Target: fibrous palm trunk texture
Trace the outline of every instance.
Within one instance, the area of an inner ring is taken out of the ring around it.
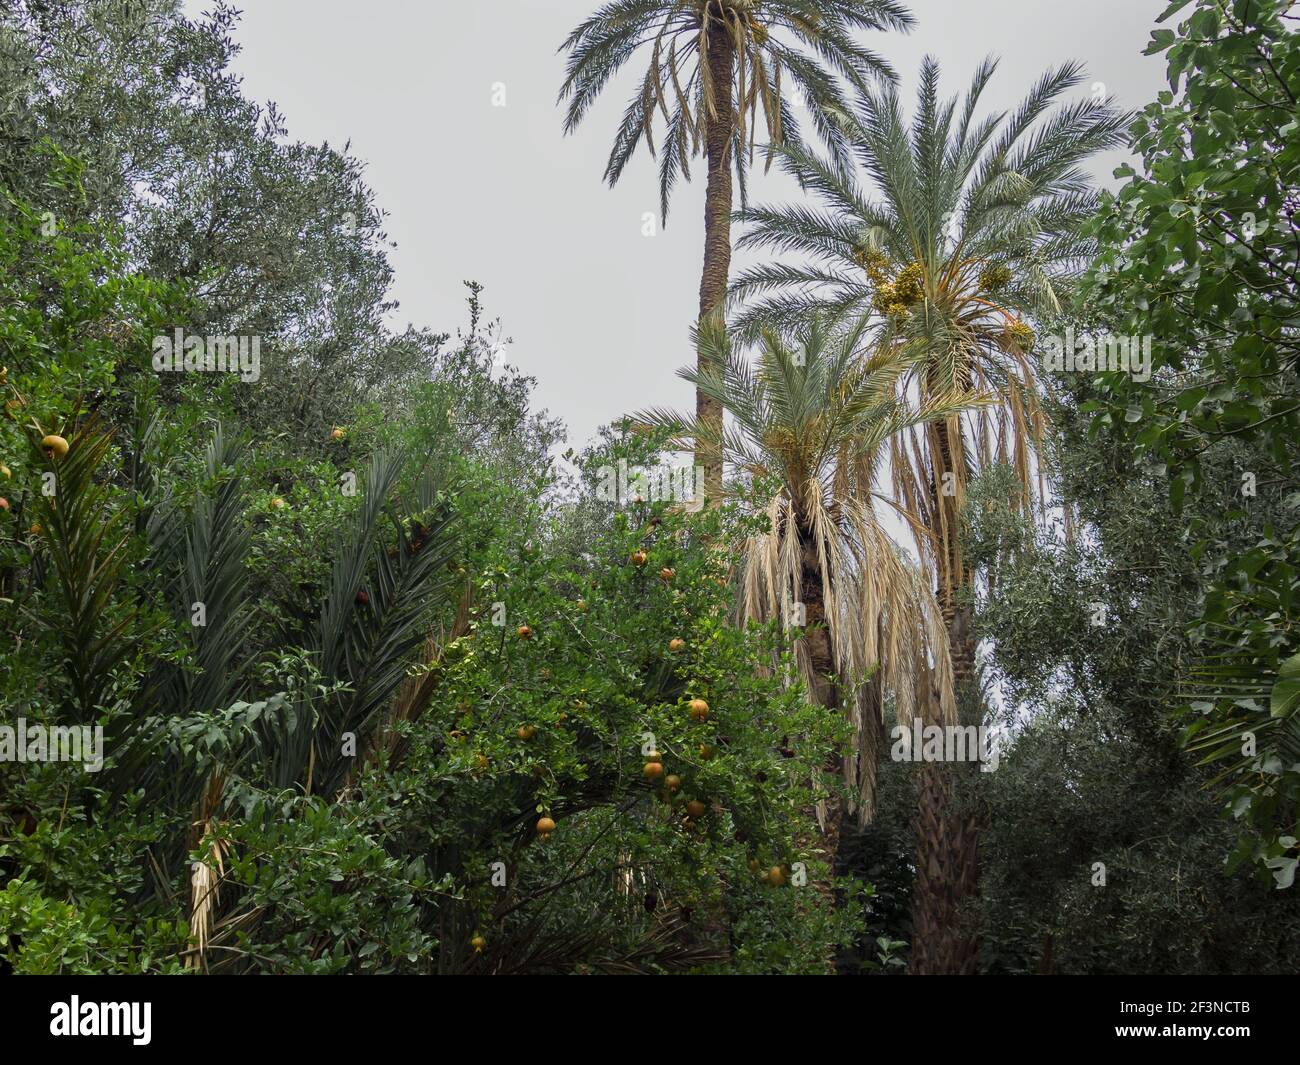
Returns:
[[[916,875],[913,887],[913,938],[909,971],[914,974],[976,974],[980,941],[976,908],[979,885],[979,824],[976,812],[958,800],[959,775],[966,765],[922,762],[916,777]],[[963,704],[976,699],[975,652],[971,608],[964,599],[974,577],[963,561],[958,543],[959,499],[947,486],[955,486],[963,475],[947,423],[939,422],[932,427],[935,457],[931,489],[934,514],[940,515],[937,594],[948,637],[954,685]]]
[[[712,106],[706,105],[706,151],[708,167],[705,208],[705,246],[699,310],[701,322],[722,311],[727,289],[731,257],[731,219],[733,203],[732,152],[734,117],[732,82],[735,59],[734,43],[726,27],[720,24],[708,34],[707,70],[712,89]],[[722,463],[720,437],[724,410],[719,402],[697,391],[696,414],[702,424],[710,427],[713,440],[697,442],[696,462],[703,468],[705,494],[712,505],[719,505],[722,493]],[[712,368],[711,360],[702,347],[697,353],[697,367],[702,374]]]

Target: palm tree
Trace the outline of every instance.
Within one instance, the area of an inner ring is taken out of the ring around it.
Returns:
[[[1092,252],[1093,244],[1079,229],[1096,211],[1098,195],[1079,165],[1092,154],[1121,143],[1127,118],[1106,101],[1090,96],[1058,109],[1038,125],[1055,100],[1084,81],[1082,68],[1072,63],[1044,75],[1013,114],[1001,113],[975,120],[980,96],[997,67],[986,59],[976,71],[961,109],[938,98],[939,66],[929,57],[922,64],[917,115],[908,129],[895,89],[862,93],[854,115],[842,122],[858,161],[879,192],[874,198],[864,193],[851,171],[796,144],[780,149],[786,169],[829,204],[825,211],[803,205],[740,211],[739,218],[750,224],[737,246],[795,253],[800,261],[763,263],[742,273],[730,291],[733,303],[747,303],[734,323],[741,336],[752,336],[763,323],[800,318],[817,306],[875,311],[881,323],[882,342],[919,356],[907,382],[923,396],[968,388],[995,393],[1001,402],[966,427],[956,418],[922,427],[915,439],[899,438],[893,443],[893,474],[898,497],[931,534],[922,545],[934,569],[959,684],[973,678],[974,652],[967,609],[959,600],[973,578],[962,562],[957,541],[957,516],[972,471],[992,461],[1009,461],[1020,475],[1026,508],[1032,497],[1030,452],[1045,426],[1038,398],[1043,382],[1030,356],[1035,336],[1024,319],[1059,313],[1067,289]]]
[[[716,321],[697,331],[697,346],[709,353],[709,370],[685,369],[678,373],[732,415],[733,426],[722,433],[699,419],[657,410],[637,416],[677,440],[705,439],[751,478],[768,531],[747,537],[741,548],[744,574],[739,621],[780,619],[787,628],[801,628],[797,658],[813,702],[847,714],[855,740],[850,757],[832,756],[831,764],[842,771],[861,822],[871,817],[883,700],[892,699],[900,719],[955,720],[955,703],[942,618],[931,590],[882,528],[873,510],[871,486],[885,445],[893,435],[984,401],[971,394],[932,395],[916,406],[899,396],[899,379],[910,369],[910,356],[893,347],[863,352],[869,322],[840,315],[817,315],[784,333],[766,330],[755,370],[737,354]],[[829,817],[819,810],[833,854],[844,809],[838,802]]]
[[[997,66],[992,59],[979,65],[962,104],[939,99],[939,66],[928,57],[921,67],[918,109],[909,129],[894,88],[863,92],[843,129],[876,195],[865,194],[850,169],[793,144],[781,148],[784,166],[827,203],[823,210],[802,205],[741,211],[749,226],[738,245],[794,253],[799,261],[762,263],[738,278],[729,295],[743,307],[734,326],[741,336],[753,336],[770,322],[796,319],[818,306],[872,313],[879,324],[879,344],[908,354],[911,367],[902,384],[921,399],[968,389],[991,393],[999,402],[965,420],[958,416],[926,423],[890,441],[894,496],[925,532],[918,541],[941,605],[957,687],[979,706],[969,599],[975,576],[962,558],[957,534],[961,505],[972,474],[995,462],[1009,463],[1020,476],[1020,503],[1028,512],[1035,494],[1030,456],[1045,427],[1039,396],[1044,383],[1031,357],[1035,334],[1025,320],[1059,313],[1067,289],[1092,252],[1092,243],[1079,229],[1095,212],[1099,198],[1080,166],[1092,153],[1120,144],[1128,118],[1094,95],[1048,111],[1085,77],[1073,62],[1044,75],[1014,112],[975,118],[980,98]],[[937,767],[921,774],[918,819],[918,871],[914,897],[913,968],[919,971],[968,971],[974,964],[975,940],[956,933],[956,912],[977,881],[977,824],[946,821],[940,807],[952,804],[952,775]]]
[[[680,175],[690,180],[690,160],[703,152],[707,161],[706,236],[699,306],[700,322],[721,306],[725,297],[731,259],[732,167],[745,203],[747,169],[754,157],[760,106],[768,147],[764,152],[770,166],[772,145],[802,144],[802,133],[787,91],[793,83],[809,102],[812,125],[835,157],[843,157],[846,143],[834,116],[848,111],[836,73],[863,92],[870,78],[893,75],[885,61],[853,39],[857,30],[909,29],[913,18],[897,0],[612,0],[574,30],[561,48],[570,54],[560,100],[567,101],[566,133],[577,128],[608,81],[640,49],[648,50],[650,59],[645,76],[626,110],[606,168],[605,179],[613,186],[643,139],[652,156],[660,156],[661,212],[666,225],[670,195]],[[722,493],[722,460],[696,441],[697,460],[704,469],[706,493],[716,501]],[[702,423],[719,429],[723,411],[706,394],[697,392],[697,416]],[[653,139],[657,112],[666,126],[658,147]],[[697,351],[698,369],[705,371],[705,352]]]

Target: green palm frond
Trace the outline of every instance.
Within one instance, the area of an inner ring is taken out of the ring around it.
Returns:
[[[43,433],[31,426],[26,430],[35,459],[50,489],[37,495],[34,508],[40,532],[34,535],[40,571],[45,571],[40,555],[48,556],[58,610],[57,622],[47,618],[62,645],[69,694],[63,712],[78,723],[89,724],[111,707],[120,670],[134,658],[136,642],[148,626],[141,611],[122,595],[121,583],[131,538],[131,512],[115,500],[102,470],[112,449],[111,437],[94,416],[77,425],[72,419],[62,430],[70,447],[64,457],[46,453],[42,445]]]
[[[194,669],[168,668],[158,687],[163,706],[178,712],[206,711],[230,705],[243,694],[245,665],[244,640],[249,608],[249,582],[246,564],[252,536],[245,518],[245,481],[242,472],[247,443],[218,424],[206,452],[203,469],[203,490],[187,512],[162,503],[151,537],[156,569],[174,571],[169,599],[192,652]]]
[[[1081,83],[1083,72],[1073,64],[1044,76],[1013,116],[1000,114],[975,122],[979,99],[997,65],[988,59],[975,72],[958,117],[957,101],[938,98],[938,65],[930,58],[923,63],[916,115],[908,125],[896,90],[890,85],[860,93],[847,130],[856,161],[876,193],[868,196],[850,169],[797,145],[781,146],[783,168],[827,205],[825,211],[803,205],[757,208],[737,215],[749,227],[737,247],[768,248],[829,264],[862,264],[865,251],[879,250],[889,273],[918,261],[935,284],[931,299],[942,295],[940,280],[964,259],[1000,262],[1016,272],[1044,246],[1052,245],[1046,260],[1059,268],[1051,276],[1058,285],[1069,280],[1067,267],[1085,258],[1091,245],[1077,233],[1079,225],[1096,207],[1095,194],[1078,167],[1094,153],[1121,143],[1127,117],[1106,101],[1090,99],[1067,106],[1034,125],[1061,95]],[[1043,311],[1042,301],[1026,299],[1001,304],[1013,314],[1028,315]],[[865,307],[877,286],[860,274],[857,289]],[[747,294],[733,291],[733,303]]]
[[[340,536],[321,614],[309,639],[322,677],[345,686],[322,706],[318,720],[298,722],[299,774],[310,771],[313,790],[330,791],[341,785],[353,760],[343,755],[345,734],[352,734],[357,754],[372,740],[381,715],[404,678],[413,656],[427,636],[435,613],[445,605],[442,595],[455,542],[451,510],[427,479],[420,482],[414,507],[399,511],[392,498],[402,467],[402,458],[382,451],[373,456],[364,483],[364,499],[349,528]]]
[[[818,202],[743,210],[735,216],[747,227],[737,246],[790,256],[743,271],[728,292],[733,328],[740,339],[754,342],[767,322],[793,322],[819,308],[874,316],[880,344],[897,348],[908,365],[902,384],[924,404],[932,397],[971,392],[996,396],[998,404],[975,419],[981,429],[972,441],[964,419],[955,419],[940,433],[931,421],[910,441],[899,435],[890,443],[896,498],[933,527],[930,547],[951,556],[953,514],[935,502],[936,487],[947,473],[957,476],[959,497],[971,474],[999,454],[1021,474],[1025,508],[1041,493],[1030,457],[1046,426],[1039,396],[1045,383],[1032,354],[1033,333],[1023,322],[1058,313],[1074,278],[1093,250],[1080,226],[1094,212],[1098,197],[1079,168],[1093,153],[1121,143],[1128,118],[1105,99],[1061,103],[1083,80],[1083,69],[1072,63],[1044,75],[1014,111],[980,117],[980,100],[997,67],[992,59],[977,66],[963,99],[941,97],[938,63],[928,57],[921,67],[916,105],[910,122],[892,83],[859,91],[850,120],[844,127],[858,171],[796,145],[781,146],[781,164]]]
[[[697,437],[723,446],[724,456],[742,469],[760,461],[765,467],[785,470],[785,488],[792,498],[802,492],[809,472],[826,470],[842,451],[872,452],[892,436],[918,426],[992,404],[993,395],[957,389],[933,390],[916,403],[909,402],[897,386],[917,365],[918,356],[904,347],[873,347],[874,334],[866,315],[821,311],[785,329],[767,325],[761,338],[762,346],[753,364],[733,347],[729,334],[715,322],[698,327],[693,338],[713,369],[683,368],[677,374],[704,395],[720,403],[731,416],[731,425],[722,431],[687,414],[657,409],[640,412],[635,418],[666,433],[678,447]]]
[[[1194,713],[1205,714],[1217,709],[1212,726],[1205,718],[1196,719],[1187,731],[1188,750],[1200,757],[1200,765],[1219,767],[1209,786],[1219,788],[1241,787],[1255,791],[1269,788],[1279,769],[1300,765],[1300,654],[1284,660],[1275,672],[1235,650],[1202,660],[1191,672],[1191,685],[1180,694]]]
[[[661,211],[666,222],[671,193],[679,177],[690,178],[689,161],[702,150],[705,126],[723,113],[730,115],[733,159],[743,204],[747,196],[746,175],[760,148],[768,166],[775,146],[801,144],[802,127],[793,110],[791,95],[797,92],[808,105],[808,122],[837,159],[848,162],[844,127],[852,108],[844,87],[863,92],[876,79],[895,77],[887,62],[855,38],[862,31],[909,30],[914,22],[904,5],[888,0],[612,0],[579,24],[559,49],[567,54],[566,77],[558,97],[565,106],[565,132],[575,131],[615,74],[640,53],[649,59],[637,91],[625,109],[606,168],[605,179],[614,185],[641,144],[660,161]],[[731,85],[714,85],[707,58],[712,36],[725,35],[735,56]],[[663,136],[655,138],[656,124],[663,126]]]

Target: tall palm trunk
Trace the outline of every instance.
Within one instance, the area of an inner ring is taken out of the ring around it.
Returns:
[[[964,689],[974,680],[975,646],[971,609],[963,594],[972,585],[972,575],[964,564],[958,542],[960,516],[956,495],[943,493],[944,480],[953,485],[964,472],[958,468],[947,422],[938,422],[933,427],[936,455],[933,503],[941,518],[943,533],[942,551],[938,571],[938,598],[947,631],[955,685]],[[953,477],[945,479],[944,473],[952,473]]]
[[[979,825],[976,815],[959,804],[957,773],[965,767],[943,763],[922,763],[917,776],[916,871],[912,902],[913,936],[910,972],[917,974],[975,974],[980,939],[973,909],[979,886]],[[963,563],[957,540],[960,516],[955,495],[945,494],[944,487],[962,477],[947,423],[939,422],[932,427],[934,446],[931,504],[941,526],[933,531],[939,540],[937,596],[944,619],[960,706],[978,700],[974,687],[975,646],[970,605],[962,602],[974,576]]]
[[[957,765],[922,762],[917,775],[918,805],[916,824],[917,842],[917,869],[913,887],[912,906],[913,936],[909,972],[919,975],[974,975],[977,971],[979,938],[970,908],[979,888],[978,825],[974,816],[956,809]]]
[[[706,15],[711,20],[706,61],[712,87],[712,106],[706,105],[706,150],[708,169],[705,209],[705,238],[704,261],[700,290],[700,319],[702,323],[711,314],[721,311],[727,288],[731,256],[731,217],[733,204],[732,149],[734,110],[732,92],[735,49],[729,30],[722,18],[714,14],[711,5]],[[696,462],[703,468],[705,493],[714,506],[720,501],[722,489],[722,458],[719,444],[697,441]],[[723,422],[722,405],[697,390],[696,413],[701,424],[707,426],[715,439],[720,436]],[[697,353],[697,368],[703,373],[711,368],[712,362],[702,348]]]
[[[799,596],[804,608],[806,624],[805,644],[811,661],[813,675],[812,694],[816,704],[835,710],[840,704],[834,649],[825,608],[824,577],[816,542],[810,530],[801,523],[798,531],[801,563]]]
[[[824,576],[816,541],[809,524],[799,519],[797,526],[800,555],[799,597],[804,609],[806,623],[804,641],[811,668],[810,693],[815,704],[834,712],[839,711],[841,699],[833,640],[826,614]],[[846,817],[845,803],[837,796],[827,798],[821,838],[813,845],[834,876]],[[829,752],[824,769],[831,780],[838,781],[842,768],[842,753],[836,749]],[[830,905],[838,904],[833,887],[828,882],[822,890]]]

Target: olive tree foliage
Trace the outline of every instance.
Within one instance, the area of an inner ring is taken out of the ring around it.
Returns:
[[[392,278],[382,214],[350,149],[293,141],[277,108],[247,100],[229,66],[238,49],[231,36],[238,12],[220,0],[202,18],[186,19],[175,0],[92,0],[64,5],[21,0],[0,13],[0,184],[48,213],[55,226],[88,217],[122,223],[133,261],[145,274],[186,284],[192,304],[173,319],[154,323],[160,334],[258,336],[261,350],[261,379],[229,393],[241,417],[255,427],[324,435],[359,400],[382,397],[391,382],[426,370],[434,354],[428,345],[392,336],[383,321],[395,307],[387,295]],[[50,186],[39,147],[50,143],[85,167],[76,195]]]
[[[1121,373],[1101,374],[1090,431],[1126,440],[1132,457],[1167,482],[1168,496],[1191,530],[1188,544],[1206,579],[1192,617],[1197,662],[1182,687],[1189,744],[1216,767],[1228,810],[1243,828],[1234,858],[1260,861],[1282,888],[1293,884],[1300,855],[1300,632],[1300,343],[1297,332],[1297,283],[1300,278],[1300,119],[1300,45],[1284,0],[1177,0],[1164,13],[1147,52],[1167,55],[1169,88],[1139,116],[1132,130],[1141,166],[1116,172],[1130,181],[1107,204],[1097,230],[1102,251],[1088,285],[1088,301],[1123,334],[1151,336],[1153,376],[1146,382]],[[1226,510],[1226,521],[1190,505],[1196,495],[1218,500]]]
[[[1174,510],[1162,475],[1145,464],[1135,467],[1124,439],[1086,435],[1097,382],[1066,380],[1043,452],[1045,472],[1058,494],[1054,522],[1035,530],[1010,504],[1014,471],[994,468],[973,484],[963,532],[965,547],[991,576],[977,594],[976,621],[985,654],[986,680],[998,694],[1004,732],[997,771],[980,775],[980,800],[990,812],[981,895],[987,930],[981,967],[990,972],[1197,973],[1294,971],[1300,956],[1294,897],[1272,889],[1274,878],[1225,862],[1238,828],[1218,816],[1212,771],[1184,746],[1175,709],[1198,654],[1193,627],[1208,579],[1189,549],[1198,526],[1227,541],[1248,538],[1285,513],[1282,500],[1265,500],[1249,515],[1233,505],[1229,474],[1237,464],[1261,461],[1261,449],[1240,441],[1204,459],[1206,489]]]

